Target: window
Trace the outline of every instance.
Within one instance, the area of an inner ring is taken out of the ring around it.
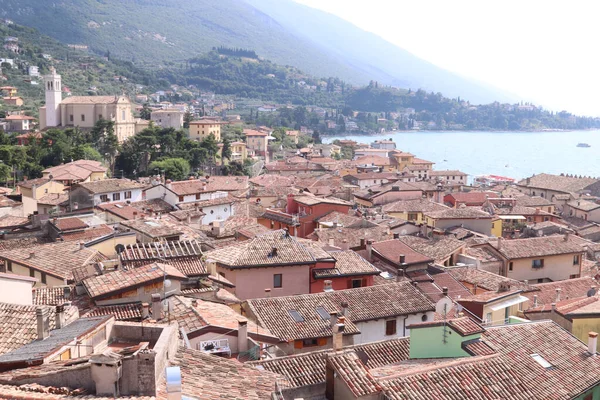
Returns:
[[[130,191],[126,191],[124,194],[124,198],[127,199],[131,199],[132,195],[132,192]]]
[[[317,308],[316,306],[316,311],[323,320],[330,320],[330,313],[322,306],[318,306]]]
[[[227,212],[228,210],[228,209],[226,206],[224,209],[224,212]]]
[[[103,202],[108,202],[109,200],[108,195],[104,194],[100,196],[100,201]]]
[[[214,214],[214,210],[212,210],[211,209],[210,214]]]
[[[84,122],[85,122],[85,114],[81,114],[81,121]]]
[[[513,271],[513,262],[509,262],[509,271]]]
[[[425,313],[421,318],[422,322],[427,322],[428,318],[428,317]]]
[[[276,288],[281,288],[282,286],[282,274],[274,274],[273,279],[273,287]]]
[[[103,118],[102,114],[99,114],[98,118],[100,119],[104,119]]]
[[[362,280],[360,279],[353,279],[352,282],[352,288],[358,288],[362,287]]]
[[[30,277],[34,277],[35,275],[35,270],[31,268],[30,269]]]
[[[69,117],[70,122],[73,122],[74,120],[74,116],[71,114]]]
[[[572,274],[574,275],[570,275],[569,278],[569,279],[573,279],[580,278],[580,275],[578,274]]]
[[[120,119],[125,120],[126,118],[126,114],[125,110],[122,110],[122,118]]]
[[[119,201],[120,199],[120,193],[113,193],[112,197],[113,201]]]
[[[179,196],[179,202],[183,202],[184,200],[184,196]]]
[[[46,273],[43,273],[42,271],[41,278],[41,282],[44,284],[46,284],[47,278]]]
[[[12,262],[8,261],[7,264],[7,270],[10,272],[12,272]]]
[[[544,264],[544,260],[542,259],[534,259],[536,260],[532,260],[532,268],[543,268]]]
[[[318,339],[314,338],[310,339],[306,339],[302,340],[302,343],[303,347],[309,347],[318,346],[319,344],[319,343]]]
[[[414,221],[418,219],[418,214],[416,213],[409,213],[408,216],[408,220],[410,221]]]
[[[387,320],[385,323],[385,334],[386,336],[395,335],[396,333],[397,323],[396,319],[392,319],[394,320]]]
[[[48,193],[48,189],[46,189],[44,190],[46,194]]]
[[[289,310],[288,312],[295,322],[304,322],[304,318],[302,316],[298,311],[294,310]]]
[[[551,368],[553,366],[547,360],[540,355],[538,354],[531,354],[531,357],[539,364],[543,367],[547,369]]]
[[[492,321],[492,314],[491,312],[486,314],[485,322],[487,323],[491,323]]]
[[[578,265],[580,262],[580,257],[579,255],[575,255],[573,258],[573,265]]]
[[[196,200],[200,200],[201,195],[199,194],[201,193],[198,193],[195,195],[196,199]]]

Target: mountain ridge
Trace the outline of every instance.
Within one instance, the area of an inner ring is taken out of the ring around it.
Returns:
[[[335,76],[354,84],[366,84],[372,80],[399,87],[441,92],[446,96],[466,98],[476,103],[506,100],[506,96],[498,91],[491,90],[420,59],[406,51],[333,15],[286,0],[171,0],[167,3],[157,0],[63,0],[59,3],[49,3],[45,0],[29,0],[26,7],[20,0],[0,0],[0,15],[23,25],[31,26],[65,43],[80,42],[99,54],[110,51],[112,56],[134,62],[138,65],[155,66],[185,60],[219,45],[254,49],[260,56],[282,65],[291,65],[315,76]],[[347,37],[358,38],[359,46],[344,42]]]

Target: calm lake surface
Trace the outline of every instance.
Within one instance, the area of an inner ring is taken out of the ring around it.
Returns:
[[[395,141],[398,149],[409,152],[420,158],[435,162],[434,169],[456,169],[473,176],[488,174],[495,174],[519,179],[543,172],[555,174],[565,173],[589,176],[600,176],[600,129],[591,131],[547,132],[478,132],[474,131],[432,132],[428,131],[416,132],[390,132],[378,135],[344,135],[323,137],[323,141],[329,143],[336,139],[348,139],[363,143],[370,143],[376,140],[390,138]],[[589,143],[590,148],[578,148],[577,143]]]

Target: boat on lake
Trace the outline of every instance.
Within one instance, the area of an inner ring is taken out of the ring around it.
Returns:
[[[588,148],[592,146],[586,143],[579,143],[578,142],[577,147]]]

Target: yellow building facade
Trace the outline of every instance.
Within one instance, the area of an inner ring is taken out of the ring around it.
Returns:
[[[204,119],[190,122],[189,127],[189,138],[196,141],[200,142],[207,138],[211,133],[215,138],[217,142],[221,142],[221,128],[222,122],[216,120]]]

